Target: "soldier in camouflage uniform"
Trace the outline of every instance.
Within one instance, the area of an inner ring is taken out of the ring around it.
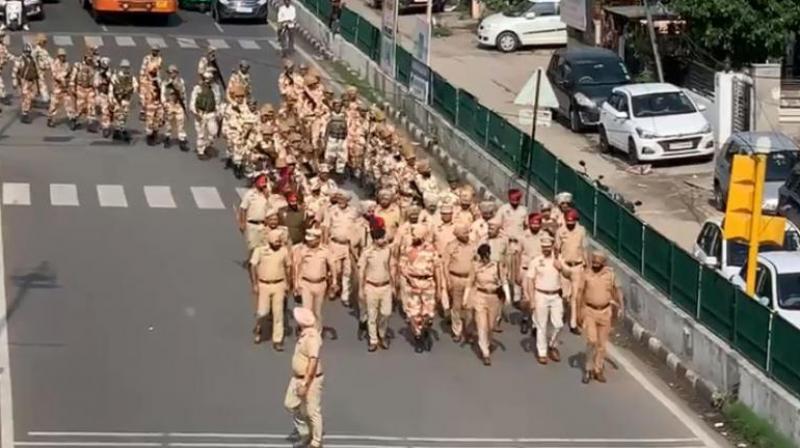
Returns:
[[[95,91],[95,100],[100,116],[100,123],[103,137],[107,138],[111,136],[112,132],[111,127],[111,115],[109,95],[110,91],[111,76],[110,69],[110,59],[107,57],[101,57],[99,63],[99,67],[95,75],[94,85]]]
[[[10,104],[8,103],[9,98],[6,91],[2,73],[7,63],[15,57],[10,53],[5,41],[6,34],[4,30],[0,30],[0,101],[6,104]]]
[[[185,130],[186,106],[186,91],[184,81],[175,65],[168,66],[168,77],[164,84],[162,91],[162,100],[165,107],[165,119],[167,127],[164,142],[164,148],[170,148],[172,141],[172,137],[176,136],[178,139],[180,150],[185,152],[189,151],[189,147]]]
[[[201,83],[193,88],[190,101],[190,109],[194,117],[197,136],[197,144],[196,144],[198,159],[202,160],[206,160],[211,157],[205,152],[217,135],[217,110],[221,100],[218,91],[212,87],[212,83],[215,75],[210,71],[206,71],[203,75]]]
[[[150,81],[152,72],[155,68],[156,73],[160,72],[163,63],[163,59],[161,55],[160,48],[156,46],[151,46],[151,52],[143,57],[142,64],[139,73],[138,91],[141,109],[139,116],[140,121],[145,121],[146,116],[147,102],[146,94]]]
[[[164,104],[162,100],[163,83],[156,68],[152,65],[146,80],[146,84],[140,87],[140,92],[143,92],[145,100],[143,104],[145,111],[145,125],[146,141],[148,146],[154,146],[157,144],[160,130],[164,124]]]
[[[285,98],[292,98],[296,100],[296,91],[294,83],[295,79],[294,68],[294,62],[290,60],[285,60],[283,65],[285,70],[279,75],[278,82],[278,87],[280,95]]]
[[[46,48],[47,42],[47,37],[43,34],[38,34],[36,38],[36,44],[32,49],[32,55],[36,63],[37,68],[39,91],[39,95],[42,102],[46,103],[50,101],[48,89],[48,75],[49,75],[52,62],[52,58]]]
[[[333,101],[330,119],[328,122],[325,134],[326,136],[326,145],[324,159],[329,165],[333,166],[336,173],[343,174],[347,164],[347,149],[344,144],[348,134],[348,125],[344,111],[342,109],[342,102],[338,99]]]
[[[51,66],[51,71],[53,82],[52,94],[48,112],[48,120],[47,124],[50,128],[55,126],[55,118],[60,108],[63,108],[68,119],[71,123],[75,120],[75,116],[73,98],[69,88],[72,66],[66,59],[66,51],[62,48],[57,49],[57,56],[54,60]]]
[[[348,164],[353,176],[361,182],[365,167],[365,155],[367,151],[367,145],[368,129],[369,125],[367,115],[367,108],[359,104],[353,114],[348,108],[347,117],[347,121],[348,127],[345,145],[347,153]]]
[[[94,88],[95,72],[95,68],[92,62],[92,57],[90,53],[86,53],[82,61],[75,65],[70,82],[70,86],[76,100],[76,118],[72,123],[72,130],[77,129],[80,119],[85,117],[88,131],[92,132],[96,132],[95,125],[95,92]]]
[[[241,88],[244,92],[244,97],[249,98],[251,94],[251,81],[249,71],[250,67],[248,61],[242,60],[239,64],[238,69],[232,73],[228,83],[228,89],[226,93],[227,101],[232,103],[233,97],[232,93],[236,89]]]
[[[130,63],[127,59],[123,59],[120,63],[118,71],[112,75],[109,97],[111,102],[112,120],[114,129],[112,136],[116,140],[130,141],[130,137],[127,127],[127,122],[130,110],[130,105],[134,92],[138,91],[138,84],[137,79],[130,73]]]
[[[201,57],[198,63],[197,73],[198,77],[202,78],[205,73],[209,70],[215,70],[216,62],[216,52],[214,47],[208,47],[205,55]]]
[[[34,59],[31,54],[31,49],[30,45],[26,44],[23,49],[23,55],[16,60],[12,71],[13,87],[21,90],[21,122],[28,124],[31,122],[30,113],[33,99],[38,93],[38,79],[39,79],[37,67]]]

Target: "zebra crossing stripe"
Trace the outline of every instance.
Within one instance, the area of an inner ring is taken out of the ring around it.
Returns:
[[[240,198],[244,198],[244,195],[247,193],[248,189],[243,187],[237,187],[236,190]]]
[[[191,187],[191,191],[198,209],[224,209],[225,207],[219,194],[215,187]]]
[[[178,44],[181,48],[198,48],[198,46],[194,39],[189,38],[177,37],[176,40]]]
[[[230,48],[227,43],[224,39],[208,39],[208,42],[209,46],[218,50],[221,49],[226,49]]]
[[[58,35],[54,36],[54,44],[59,47],[72,46],[73,42],[71,36],[61,35]]]
[[[101,207],[118,207],[123,208],[128,207],[128,205],[123,186],[121,185],[97,185],[98,200]]]
[[[3,185],[3,191],[2,196],[3,204],[8,205],[31,205],[30,192],[30,187],[28,183],[19,183],[5,182]]]
[[[256,41],[252,40],[244,39],[240,39],[238,42],[243,49],[252,50],[256,50],[260,49],[260,47]]]
[[[157,37],[147,37],[146,40],[148,44],[148,46],[156,48],[160,48],[162,49],[167,47],[166,43],[163,38]]]
[[[99,47],[103,46],[103,38],[100,36],[86,36],[84,37],[85,45],[88,47]]]
[[[116,36],[115,39],[116,44],[121,47],[133,47],[136,45],[133,39],[129,36]]]
[[[77,191],[77,187],[73,184],[50,184],[50,194],[51,204],[54,206],[71,206],[75,207],[79,206],[79,203]]]
[[[148,205],[152,208],[176,208],[176,206],[169,186],[145,186],[144,191]]]

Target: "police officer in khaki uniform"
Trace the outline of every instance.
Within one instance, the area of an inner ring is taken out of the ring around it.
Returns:
[[[324,371],[320,356],[322,337],[319,329],[320,325],[311,311],[302,307],[295,307],[293,313],[295,320],[301,328],[301,332],[296,344],[292,360],[292,374],[285,396],[284,406],[293,416],[296,435],[301,439],[300,445],[312,448],[320,448],[322,444],[323,426],[323,420],[321,412],[321,398],[324,379]]]
[[[293,283],[295,287],[295,295],[301,297],[303,307],[312,311],[315,318],[317,329],[322,330],[322,310],[323,302],[330,292],[335,293],[336,264],[327,247],[321,245],[322,231],[313,228],[306,231],[305,243],[293,251],[293,271],[295,278]]]
[[[526,286],[526,298],[533,298],[529,303],[537,328],[536,344],[537,360],[540,364],[547,364],[549,358],[555,362],[560,362],[560,354],[557,347],[559,332],[563,325],[563,302],[561,296],[561,264],[554,252],[554,242],[552,237],[546,235],[541,241],[542,255],[533,258],[529,263]],[[552,331],[548,332],[548,323],[552,325]]]
[[[577,335],[580,331],[577,320],[578,309],[577,302],[580,293],[581,277],[586,266],[586,229],[578,223],[578,213],[573,209],[569,209],[565,214],[565,225],[557,230],[556,241],[556,246],[563,269],[563,295],[569,306],[569,316],[570,330]]]
[[[474,244],[478,244],[485,241],[488,236],[488,221],[494,217],[496,209],[495,204],[491,201],[484,201],[479,204],[478,208],[480,212],[480,217],[473,222],[470,229],[471,233],[470,237]]]
[[[440,255],[444,254],[447,247],[450,243],[456,239],[454,231],[456,226],[453,223],[453,206],[446,203],[440,207],[439,214],[440,222],[433,228],[434,236],[434,245],[437,251]]]
[[[272,338],[273,348],[277,351],[283,351],[284,325],[284,306],[287,291],[292,290],[291,262],[289,252],[283,244],[283,233],[279,230],[272,230],[267,235],[267,245],[259,246],[254,250],[250,260],[250,276],[252,291],[257,303],[256,312],[256,324],[254,330],[254,342],[258,344],[262,341],[264,323],[268,316],[272,313]]]
[[[254,249],[260,245],[264,227],[264,222],[269,208],[268,201],[268,185],[266,176],[261,175],[255,179],[252,187],[245,193],[239,206],[237,213],[237,219],[240,232],[244,234],[248,252],[248,259]]]
[[[466,186],[459,191],[459,207],[454,214],[454,222],[456,225],[465,224],[469,226],[475,221],[475,216],[473,212],[473,205],[474,191]]]
[[[587,383],[593,378],[602,383],[607,382],[604,373],[604,364],[607,344],[614,314],[620,319],[624,310],[623,297],[617,283],[613,270],[606,265],[606,255],[600,252],[593,252],[591,256],[591,268],[583,277],[583,284],[581,290],[580,304],[583,332],[587,344],[585,357],[586,361],[582,383]]]
[[[493,329],[499,317],[502,304],[502,297],[510,294],[507,278],[507,273],[502,264],[492,260],[492,250],[490,244],[484,243],[477,248],[477,256],[472,263],[463,301],[470,302],[474,310],[478,344],[484,365],[491,366],[491,344]]]
[[[396,268],[394,258],[387,240],[385,230],[380,227],[371,231],[372,242],[363,253],[358,262],[358,270],[359,292],[363,295],[367,310],[367,322],[369,338],[368,351],[373,352],[377,350],[379,343],[381,348],[388,349],[387,329],[392,310],[392,298],[396,283]]]
[[[568,210],[572,208],[573,195],[568,192],[560,192],[555,196],[555,200],[556,208],[552,210],[552,214],[553,218],[558,224],[559,228],[565,225],[565,215]]]
[[[503,306],[511,299],[510,288],[511,279],[509,275],[509,267],[511,263],[511,258],[509,238],[501,232],[502,222],[496,217],[488,221],[488,235],[485,241],[490,247],[491,251],[491,260],[500,266],[505,276],[501,279],[505,284],[509,285],[509,294],[503,295],[500,305],[499,311],[496,315],[497,321],[493,324],[492,329],[497,332],[502,332],[502,321],[506,314]]]
[[[300,204],[298,196],[296,192],[290,192],[286,197],[287,205],[279,210],[279,216],[280,224],[288,229],[290,239],[293,245],[301,244],[305,238],[305,232],[309,222],[307,213],[304,205]]]
[[[376,207],[375,216],[382,218],[385,224],[385,229],[387,233],[387,237],[392,240],[401,223],[401,213],[399,207],[393,201],[392,191],[385,189],[378,191],[377,198],[378,206]]]
[[[516,263],[516,254],[521,250],[520,246],[520,242],[526,231],[528,215],[528,209],[520,204],[524,193],[519,189],[513,188],[508,190],[508,202],[500,206],[497,211],[496,216],[500,219],[503,234],[507,236],[509,241],[509,252],[511,257],[509,267],[509,272],[515,277],[518,270]],[[513,280],[511,284],[512,292],[512,297],[517,298],[520,294]]]
[[[469,324],[467,303],[463,302],[466,296],[464,292],[468,284],[469,275],[472,261],[475,256],[476,245],[469,239],[469,228],[463,224],[455,225],[454,232],[455,240],[448,244],[442,256],[443,273],[447,280],[446,282],[448,295],[451,301],[450,306],[451,329],[453,341],[460,344],[464,339],[465,327]]]
[[[351,282],[352,278],[351,247],[352,243],[351,238],[352,231],[356,226],[357,213],[350,206],[351,196],[345,192],[339,191],[334,196],[337,206],[332,208],[326,216],[326,223],[323,224],[324,236],[323,241],[327,244],[332,255],[336,261],[336,281],[339,286],[336,290],[342,293],[340,299],[343,305],[350,307]]]
[[[516,254],[515,269],[515,280],[518,286],[515,290],[519,293],[513,299],[517,304],[522,300],[525,292],[524,284],[525,286],[530,261],[534,258],[542,254],[541,243],[542,237],[548,234],[542,230],[541,216],[537,213],[531,213],[528,218],[528,229],[524,234],[520,242],[520,251]],[[523,314],[520,324],[520,330],[523,335],[529,331],[531,322],[528,315]],[[529,304],[533,297],[525,297]]]
[[[554,238],[555,238],[559,225],[552,213],[553,205],[549,201],[545,201],[540,204],[539,212],[542,222],[542,228]]]

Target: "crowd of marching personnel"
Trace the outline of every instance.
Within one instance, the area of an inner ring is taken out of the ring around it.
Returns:
[[[379,108],[366,106],[353,86],[336,96],[309,67],[285,61],[279,80],[280,105],[258,104],[251,94],[249,64],[243,60],[225,81],[212,47],[198,60],[196,84],[187,98],[184,79],[173,64],[166,68],[158,47],[145,54],[138,74],[132,74],[127,59],[112,71],[110,60],[90,47],[80,62],[69,63],[62,48],[51,58],[47,49],[47,36],[41,35],[18,56],[12,55],[0,40],[0,65],[13,59],[12,84],[21,91],[21,119],[29,123],[32,103],[38,98],[48,103],[48,126],[56,126],[58,114],[63,110],[72,129],[84,123],[90,132],[102,131],[103,137],[130,141],[127,122],[133,96],[138,96],[147,144],[170,146],[175,139],[182,151],[190,150],[184,123],[189,113],[195,123],[197,156],[203,161],[215,156],[217,137],[224,139],[226,164],[239,178],[248,177],[252,183],[237,212],[238,225],[246,240],[253,301],[256,309],[255,342],[260,344],[270,326],[273,348],[283,351],[285,300],[292,297],[313,314],[315,327],[322,332],[325,302],[335,300],[358,309],[359,337],[367,338],[369,352],[390,348],[386,324],[395,309],[406,318],[415,351],[431,350],[430,328],[438,314],[447,319],[454,343],[477,343],[484,365],[490,365],[493,334],[501,332],[511,306],[522,311],[521,331],[536,329],[536,358],[540,364],[560,361],[558,333],[566,320],[572,332],[585,334],[588,351],[584,380],[604,381],[603,360],[613,314],[622,310],[622,297],[603,253],[588,253],[585,229],[581,226],[569,192],[559,193],[555,205],[543,204],[532,214],[522,204],[522,191],[511,189],[505,204],[476,200],[475,190],[452,173],[446,173],[446,187],[433,176],[429,160],[417,159],[415,149],[400,137]],[[356,183],[375,200],[359,200],[338,185],[347,179]]]

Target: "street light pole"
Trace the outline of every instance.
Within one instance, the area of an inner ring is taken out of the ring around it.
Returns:
[[[651,9],[649,0],[643,0],[644,6],[648,27],[648,31],[652,47],[659,82],[664,82],[663,71],[655,33]]]
[[[536,83],[533,108],[533,114],[530,145],[527,155],[526,171],[525,176],[525,188],[526,186],[525,202],[526,206],[529,206],[529,200],[532,165],[533,153],[536,137],[538,110],[540,91],[542,69],[538,68],[536,75]]]

